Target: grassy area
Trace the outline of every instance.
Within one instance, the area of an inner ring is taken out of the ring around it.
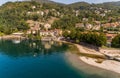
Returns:
[[[5,34],[1,32],[0,31],[0,36],[4,36]]]

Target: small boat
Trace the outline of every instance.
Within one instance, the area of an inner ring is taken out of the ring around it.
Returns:
[[[22,41],[18,40],[13,40],[12,42],[16,44],[18,44]]]

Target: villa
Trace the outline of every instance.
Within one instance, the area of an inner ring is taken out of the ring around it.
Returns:
[[[77,28],[80,28],[86,26],[82,23],[78,23],[74,26]]]
[[[107,33],[106,35],[108,42],[111,42],[112,40],[117,34],[113,34]]]
[[[55,35],[54,36],[55,32],[53,31],[40,31],[40,36],[49,36],[54,37]]]
[[[51,28],[51,25],[47,23],[44,25],[45,30],[46,29],[47,30]]]

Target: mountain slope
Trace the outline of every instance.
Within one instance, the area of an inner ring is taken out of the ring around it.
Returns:
[[[91,5],[92,4],[90,4],[86,2],[75,2],[77,3],[73,3],[66,6],[76,9],[78,9],[82,7],[87,7]]]
[[[42,3],[46,3],[55,4],[65,5],[66,4],[56,2],[49,0],[23,0],[26,1],[34,1]]]
[[[107,2],[102,4],[106,4],[109,5],[107,4],[115,6],[120,6],[120,1],[116,1],[118,2]]]

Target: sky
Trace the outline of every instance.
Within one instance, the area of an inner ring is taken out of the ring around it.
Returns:
[[[113,1],[120,1],[120,0],[51,0],[54,1],[62,3],[69,4],[71,3],[83,1],[91,3],[100,3]],[[1,5],[9,1],[12,1],[13,2],[18,0],[0,0],[0,5]],[[19,0],[17,1],[21,1],[23,0]]]
[[[7,2],[12,1],[13,2],[18,0],[0,0],[0,5],[1,5]],[[19,0],[19,1],[20,1],[21,0]]]

